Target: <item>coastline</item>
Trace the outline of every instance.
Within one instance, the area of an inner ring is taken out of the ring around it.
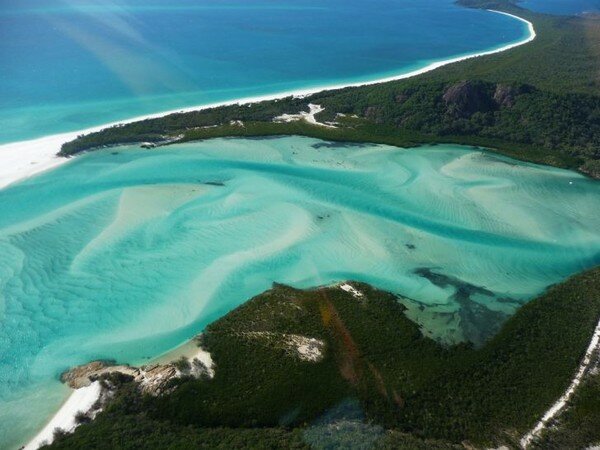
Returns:
[[[521,438],[520,443],[521,447],[525,449],[536,439],[540,437],[544,430],[550,426],[553,420],[559,416],[569,404],[570,400],[594,361],[592,358],[594,354],[600,350],[600,319],[596,326],[592,337],[575,375],[571,381],[568,388],[559,398],[544,414],[534,427]]]
[[[59,166],[67,162],[69,158],[57,156],[62,144],[75,139],[78,135],[96,132],[113,126],[162,117],[176,113],[183,113],[239,104],[244,105],[281,99],[292,96],[297,97],[304,97],[325,91],[354,87],[366,86],[411,78],[434,70],[447,65],[470,59],[503,52],[528,43],[535,39],[536,33],[532,22],[513,14],[497,10],[487,9],[487,11],[507,16],[526,24],[528,29],[528,35],[521,40],[493,49],[447,59],[431,63],[422,68],[399,74],[366,81],[317,87],[253,97],[249,97],[165,111],[100,125],[81,130],[63,133],[0,145],[0,190],[10,185]]]
[[[22,450],[36,450],[42,446],[53,442],[55,430],[59,429],[67,433],[73,432],[79,425],[77,417],[81,413],[92,418],[98,413],[102,411],[103,401],[107,395],[110,396],[110,389],[103,388],[100,381],[87,381],[87,385],[74,385],[66,381],[62,382],[69,387],[70,392],[55,414],[48,420],[40,431],[24,446]],[[147,363],[139,367],[139,373],[144,380],[139,383],[150,385],[163,380],[167,373],[158,373],[150,376],[155,367],[160,369],[175,365],[177,361],[184,359],[193,364],[195,359],[200,361],[206,369],[206,373],[211,379],[215,372],[215,366],[210,353],[203,349],[198,342],[198,335],[181,345],[152,359]],[[117,372],[135,376],[138,366],[118,365],[95,370],[95,374]],[[174,377],[181,376],[179,372],[175,372]],[[90,369],[90,374],[94,374],[94,370]]]
[[[35,450],[44,445],[53,441],[55,429],[59,428],[67,432],[73,431],[77,426],[76,416],[80,413],[85,413],[90,410],[100,397],[101,393],[101,386],[99,381],[95,381],[88,386],[73,390],[56,413],[45,425],[39,433],[23,447],[23,450]]]
[[[10,185],[52,169],[68,162],[70,158],[56,156],[62,144],[75,139],[78,135],[91,133],[113,126],[166,116],[171,114],[190,112],[231,105],[245,105],[291,97],[304,97],[325,91],[354,87],[366,86],[412,78],[447,65],[478,57],[500,53],[531,42],[535,39],[536,33],[533,25],[530,21],[509,13],[493,10],[488,11],[508,16],[527,24],[529,34],[521,40],[493,49],[431,63],[422,68],[391,76],[353,83],[323,86],[260,96],[249,97],[171,110],[139,116],[128,119],[96,126],[81,130],[56,134],[39,138],[0,145],[0,190]],[[69,430],[75,429],[75,415],[80,411],[88,411],[100,396],[100,389],[97,382],[90,386],[74,390],[56,413],[43,428],[24,448],[28,450],[36,449],[46,440],[52,441],[53,431],[57,426]],[[195,353],[197,357],[201,354],[193,352],[191,346],[196,342],[193,338],[165,354],[152,358],[153,362],[164,362],[175,359],[173,355],[188,357]]]

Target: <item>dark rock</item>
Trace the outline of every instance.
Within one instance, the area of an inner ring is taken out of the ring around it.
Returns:
[[[514,105],[516,98],[519,93],[518,89],[512,86],[502,84],[498,84],[495,91],[493,98],[497,105],[501,107],[506,107],[510,108]]]
[[[443,95],[443,99],[448,108],[448,113],[457,117],[467,118],[477,112],[488,112],[496,109],[496,105],[487,89],[485,85],[468,81],[464,81],[453,85],[448,88]]]

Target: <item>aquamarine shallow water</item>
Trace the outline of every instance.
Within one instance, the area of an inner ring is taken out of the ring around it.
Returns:
[[[56,378],[67,367],[103,357],[136,364],[173,348],[201,330],[208,323],[279,281],[305,288],[353,278],[408,297],[409,315],[423,324],[427,334],[446,341],[483,339],[520,305],[552,283],[600,262],[600,184],[568,171],[520,163],[471,148],[448,145],[403,149],[377,145],[341,145],[300,137],[248,140],[222,139],[152,150],[127,147],[85,154],[58,169],[0,191],[0,447],[14,447],[38,429],[66,395]]]
[[[485,11],[462,8],[454,4],[454,0],[266,0],[149,0],[5,0],[0,3],[0,143],[77,130],[118,120],[182,107],[343,83],[369,80],[422,68],[431,62],[496,48],[522,39],[528,32],[524,23],[509,17]]]

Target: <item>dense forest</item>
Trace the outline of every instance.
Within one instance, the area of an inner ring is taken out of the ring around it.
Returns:
[[[465,343],[448,347],[422,335],[418,326],[407,318],[400,298],[359,283],[352,283],[363,295],[359,298],[337,287],[301,291],[278,284],[210,325],[203,336],[203,345],[211,352],[217,369],[214,379],[185,379],[173,381],[178,387],[172,392],[158,397],[142,396],[132,381],[123,378],[114,400],[96,420],[57,440],[51,448],[183,448],[187,441],[202,443],[207,448],[227,448],[219,445],[259,448],[326,448],[337,439],[354,439],[376,448],[448,448],[466,441],[476,445],[513,444],[563,392],[580,360],[600,315],[600,267],[573,277],[523,306],[507,321],[498,334],[479,349]],[[320,362],[302,361],[280,344],[282,335],[296,334],[324,340],[326,349]]]

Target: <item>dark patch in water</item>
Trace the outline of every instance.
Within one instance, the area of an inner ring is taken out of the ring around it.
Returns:
[[[241,140],[239,139],[256,141],[273,140],[277,140],[282,138],[283,137],[287,137],[287,135],[266,135],[262,136],[252,136],[236,137],[238,136],[230,137],[225,137],[221,139],[230,140]]]
[[[456,293],[450,297],[460,305],[459,314],[461,327],[466,338],[475,345],[481,345],[490,337],[496,333],[508,316],[507,314],[492,310],[472,299],[474,295],[483,295],[498,300],[495,296],[493,292],[482,286],[477,286],[454,277],[435,272],[431,268],[423,267],[414,270],[414,273],[427,279],[433,284],[442,288],[453,287]],[[509,298],[504,298],[503,301],[507,302]]]
[[[119,155],[119,152],[111,152],[111,155]]]
[[[484,287],[477,286],[463,281],[457,278],[434,272],[428,267],[414,269],[414,273],[427,279],[434,284],[443,288],[450,286],[456,287],[458,296],[467,299],[472,295],[477,293],[489,296],[494,296],[494,293]]]
[[[406,246],[406,248],[410,250],[412,250],[416,249],[416,246],[413,244],[408,243],[404,245]]]
[[[226,185],[222,182],[214,181],[209,181],[204,183],[205,185],[218,186],[224,186]]]
[[[311,147],[316,149],[325,148],[362,148],[369,147],[375,145],[375,144],[348,142],[320,142],[311,145]]]
[[[527,300],[516,299],[508,297],[498,297],[496,300],[497,302],[505,304],[521,305],[525,303],[526,301]]]

